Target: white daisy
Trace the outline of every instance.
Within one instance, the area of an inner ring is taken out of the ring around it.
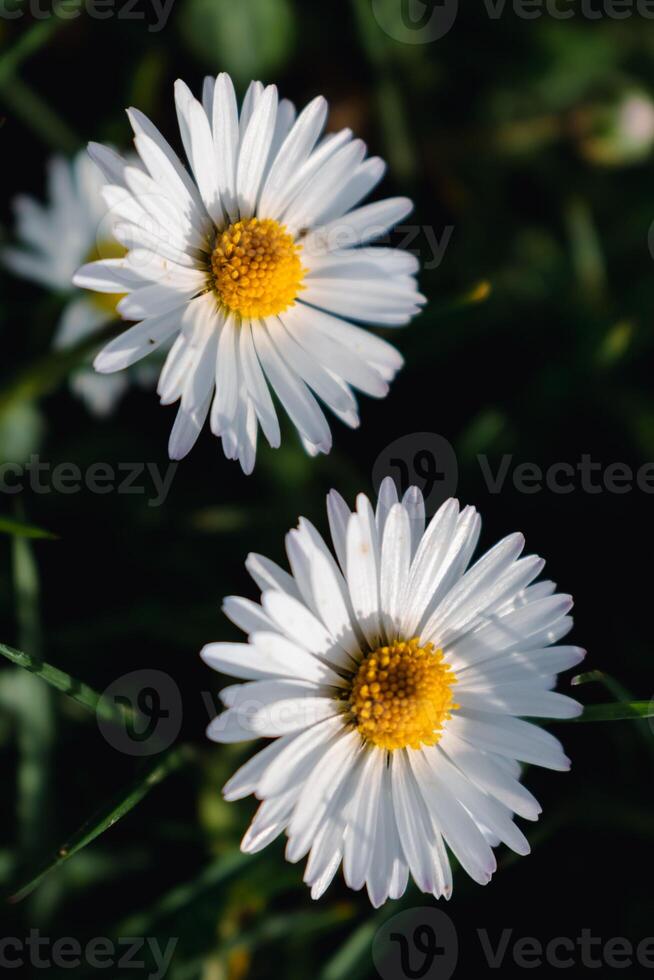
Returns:
[[[553,582],[532,583],[544,566],[538,556],[520,557],[525,541],[520,533],[508,536],[467,569],[481,530],[476,510],[447,500],[426,528],[422,495],[413,487],[400,502],[391,479],[382,484],[376,511],[362,494],[353,513],[334,490],[328,497],[328,513],[335,558],[316,529],[305,518],[285,539],[291,574],[264,557],[250,554],[246,566],[262,593],[261,604],[233,596],[224,601],[225,614],[249,635],[247,643],[211,643],[201,651],[205,662],[220,672],[247,680],[221,692],[227,709],[209,725],[208,737],[223,744],[262,737],[275,738],[228,781],[223,793],[230,802],[254,793],[262,802],[241,844],[245,852],[257,852],[285,831],[290,862],[309,856],[304,877],[315,899],[324,893],[342,862],[347,886],[367,889],[374,907],[403,894],[410,874],[421,891],[440,897],[452,894],[452,873],[447,848],[475,881],[486,885],[497,866],[493,850],[501,841],[521,856],[529,852],[528,844],[513,815],[536,821],[541,808],[520,780],[521,762],[563,771],[570,765],[557,738],[521,717],[572,718],[582,711],[577,702],[553,690],[557,673],[578,664],[585,652],[573,646],[554,646],[572,627],[570,596],[556,594]]]
[[[54,338],[54,346],[61,349],[73,346],[100,329],[116,317],[117,296],[97,294],[91,297],[72,287],[72,278],[81,263],[100,257],[121,256],[125,251],[107,232],[103,234],[103,220],[106,210],[101,194],[103,179],[101,173],[83,150],[72,161],[56,156],[49,161],[47,176],[49,202],[45,206],[25,194],[14,200],[17,236],[21,246],[4,248],[0,256],[5,266],[17,275],[31,280],[65,297],[66,301]],[[71,375],[71,386],[93,412],[102,416],[110,412],[127,386],[127,378],[100,376],[89,367],[82,367]]]
[[[382,398],[403,360],[394,348],[349,320],[392,327],[406,324],[425,301],[416,286],[417,259],[408,252],[381,246],[362,248],[387,233],[412,210],[408,198],[396,198],[358,207],[385,173],[380,158],[365,159],[366,145],[347,129],[321,138],[329,107],[323,97],[316,98],[297,116],[289,100],[279,101],[276,87],[252,82],[239,112],[232,80],[225,74],[205,80],[201,103],[181,80],[175,83],[175,97],[180,133],[191,174],[148,118],[133,108],[128,113],[135,135],[135,145],[146,172],[137,171],[108,149],[92,143],[89,151],[106,175],[105,199],[116,220],[114,234],[129,250],[125,258],[84,265],[75,278],[77,284],[93,290],[130,293],[117,307],[124,317],[142,321],[111,342],[95,360],[97,371],[114,373],[136,362],[170,338],[175,338],[159,381],[158,391],[163,405],[181,401],[169,444],[170,457],[180,459],[191,450],[207,417],[228,458],[238,458],[246,474],[254,468],[258,425],[273,448],[280,445],[280,429],[270,387],[296,427],[308,453],[330,452],[332,433],[315,395],[348,425],[358,425],[358,411],[352,388]]]

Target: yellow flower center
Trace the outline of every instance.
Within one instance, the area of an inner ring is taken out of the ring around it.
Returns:
[[[457,707],[453,700],[452,688],[457,680],[450,666],[443,661],[443,653],[430,643],[420,645],[419,639],[415,638],[405,642],[399,641],[376,650],[364,658],[353,681],[350,696],[350,707],[356,726],[363,737],[381,748],[390,750],[436,744],[441,737],[443,724]]]
[[[211,266],[214,288],[222,303],[229,309],[242,317],[251,318],[273,316],[291,307],[303,287],[302,282],[306,271],[301,263],[299,255],[301,248],[276,220],[252,218],[231,225],[218,236],[211,258]]]
[[[123,258],[127,253],[127,249],[114,240],[108,239],[97,243],[90,251],[85,260],[87,264],[102,259]],[[116,306],[125,294],[119,294],[94,292],[90,294],[92,303],[104,312],[112,316],[116,316]]]

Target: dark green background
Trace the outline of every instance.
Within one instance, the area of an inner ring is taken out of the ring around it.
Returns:
[[[430,44],[399,44],[382,31],[367,1],[315,4],[276,0],[177,0],[164,31],[148,32],[147,21],[77,19],[60,23],[12,73],[7,67],[35,22],[0,20],[0,96],[4,229],[11,235],[9,200],[19,190],[42,196],[44,161],[53,149],[72,150],[91,139],[125,145],[130,137],[123,107],[134,103],[176,140],[172,82],[180,75],[198,92],[203,74],[233,71],[242,92],[250,76],[273,82],[300,106],[320,92],[331,101],[331,127],[350,124],[391,166],[380,192],[414,197],[416,225],[454,229],[442,264],[420,277],[430,304],[408,329],[391,333],[407,362],[384,402],[362,399],[362,427],[353,433],[335,421],[333,454],[310,461],[289,426],[280,452],[261,445],[254,477],[245,478],[207,431],[179,468],[165,507],[149,508],[145,496],[83,493],[0,497],[0,515],[24,518],[61,536],[32,545],[41,585],[38,610],[20,599],[12,571],[12,541],[0,537],[0,642],[37,646],[47,660],[100,690],[120,675],[141,668],[164,670],[179,684],[184,703],[182,740],[195,745],[195,756],[114,827],[53,875],[24,903],[2,909],[3,935],[25,937],[32,926],[50,937],[143,935],[179,938],[170,978],[350,978],[374,976],[369,939],[396,905],[373,915],[364,894],[349,893],[339,877],[319,904],[311,903],[298,867],[285,864],[279,843],[216,886],[201,876],[236,849],[254,804],[223,804],[219,787],[248,749],[212,746],[202,736],[209,714],[200,693],[221,685],[196,655],[204,642],[237,635],[219,611],[224,594],[256,595],[242,563],[252,549],[282,560],[284,534],[303,513],[325,531],[324,494],[334,485],[350,500],[359,489],[371,493],[373,462],[391,440],[413,432],[439,432],[455,446],[459,464],[459,498],[480,508],[483,546],[518,528],[548,563],[546,572],[577,600],[572,641],[588,649],[587,669],[605,671],[641,701],[652,697],[652,496],[639,491],[520,494],[509,482],[499,494],[488,493],[476,456],[486,454],[494,470],[506,452],[518,463],[624,462],[635,468],[654,459],[653,345],[654,269],[647,238],[654,215],[654,165],[646,145],[636,160],[618,126],[620,103],[634,89],[648,98],[654,84],[654,20],[520,19],[510,12],[491,20],[481,4],[465,6],[448,35]],[[513,928],[515,937],[577,937],[584,927],[601,937],[640,940],[652,933],[652,729],[645,723],[553,725],[574,761],[570,775],[529,770],[525,777],[545,809],[540,824],[527,827],[534,854],[519,860],[499,851],[500,871],[485,890],[456,873],[454,897],[446,908],[460,935],[460,975],[486,975],[474,930]],[[27,879],[35,866],[140,772],[139,762],[113,750],[83,709],[8,666],[0,670],[0,754],[3,768],[0,879],[7,894]],[[2,273],[0,427],[4,459],[10,435],[54,464],[149,461],[163,467],[174,408],[159,408],[155,394],[132,390],[111,420],[97,421],[54,376],[45,396],[21,401],[11,385],[47,351],[60,307],[58,299]],[[576,690],[586,703],[615,699],[597,682]],[[487,302],[469,303],[470,290],[487,280],[493,289]],[[430,905],[430,900],[410,891],[401,907]],[[417,241],[423,261],[432,258],[424,234]]]

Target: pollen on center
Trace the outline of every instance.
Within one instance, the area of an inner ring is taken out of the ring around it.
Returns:
[[[421,644],[417,637],[407,641],[399,641],[376,650],[363,659],[353,680],[350,695],[350,709],[355,725],[364,738],[381,748],[390,750],[436,744],[441,737],[443,724],[458,706],[454,703],[452,690],[456,677],[451,667],[444,662],[442,652],[429,643]]]
[[[218,235],[211,258],[211,271],[214,289],[223,305],[241,317],[250,318],[273,316],[292,306],[303,286],[306,270],[302,265],[300,257],[301,245],[297,245],[284,226],[271,219],[251,218],[231,225]]]

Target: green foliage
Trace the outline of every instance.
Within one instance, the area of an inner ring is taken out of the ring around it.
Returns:
[[[296,22],[290,0],[198,0],[185,0],[180,17],[181,29],[186,43],[202,65],[215,74],[221,71],[229,72],[243,89],[252,79],[271,80],[284,66],[292,52],[296,36]]]

